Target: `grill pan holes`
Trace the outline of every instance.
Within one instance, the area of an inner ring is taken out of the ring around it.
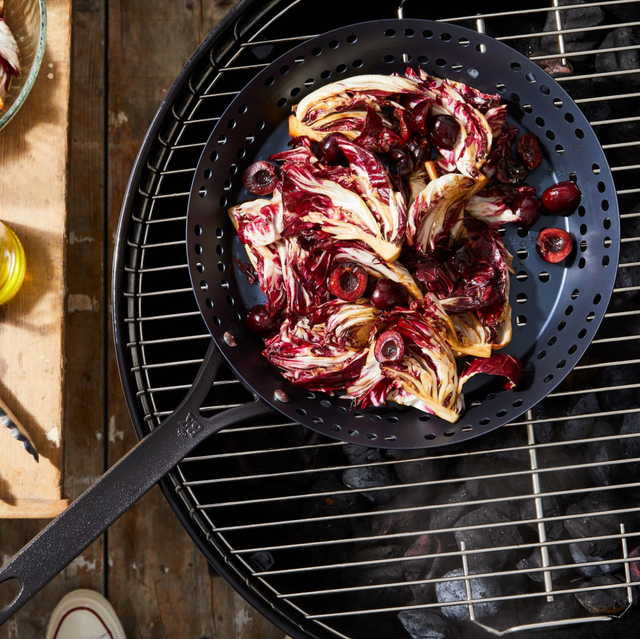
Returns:
[[[210,298],[206,298],[205,302],[207,307],[210,309],[211,309],[214,307],[214,303],[212,299]]]
[[[605,248],[609,248],[610,247],[612,242],[611,238],[607,236],[607,237],[604,238],[603,244]]]
[[[202,246],[200,244],[196,244],[194,248],[196,254],[202,254],[203,250]]]
[[[247,113],[248,109],[248,107],[246,104],[242,104],[238,109],[239,114],[243,115]]]
[[[606,184],[605,186],[604,182],[599,182],[598,181],[597,188],[600,193],[604,193],[606,189]]]
[[[304,416],[308,413],[307,412],[305,409],[301,408],[297,408],[296,411],[299,415]]]
[[[227,304],[230,306],[234,306],[235,301],[233,297],[229,295],[227,295],[226,298]]]
[[[428,433],[424,435],[424,439],[430,441],[436,438],[436,435],[432,433]]]
[[[336,406],[336,411],[339,412],[343,413],[348,411],[347,410],[346,407],[342,406],[338,406],[337,408]]]
[[[478,44],[477,46],[476,44],[476,49],[479,53],[483,54],[486,53],[486,46],[483,44]]]
[[[564,368],[566,364],[566,360],[561,360],[557,363],[556,368],[559,369],[559,370]]]
[[[455,63],[451,65],[451,69],[456,72],[458,72],[462,71],[463,66],[459,63]]]
[[[530,83],[534,83],[536,82],[536,78],[534,74],[530,72],[528,72],[525,77]]]
[[[216,233],[215,231],[216,238],[218,238],[219,239],[223,237],[224,233],[223,229],[218,227],[217,229],[216,227]]]
[[[326,70],[321,73],[321,78],[324,79],[329,79],[331,76],[331,72],[328,70]]]
[[[522,293],[518,293],[516,297],[516,299],[517,303],[522,304],[526,303],[528,299],[526,294]]]
[[[255,136],[253,135],[247,135],[245,139],[246,143],[250,145],[251,144],[255,141]]]
[[[428,61],[428,57],[424,55],[420,55],[419,57],[418,55],[418,60],[419,64],[426,64]]]
[[[217,266],[218,266],[218,270],[222,273],[224,273],[226,269],[226,266],[223,262],[219,261],[218,261]]]
[[[322,418],[318,417],[313,417],[311,421],[317,425],[320,425],[324,423],[324,421]]]
[[[215,315],[213,315],[212,318],[213,323],[217,326],[221,326],[221,322],[220,318]]]
[[[383,57],[383,59],[384,61],[389,64],[394,62],[396,57],[391,54],[388,54]]]
[[[526,326],[527,322],[527,318],[523,315],[520,315],[516,317],[516,324],[518,327],[522,327]]]
[[[596,294],[593,299],[593,303],[596,305],[597,305],[601,302],[602,298],[600,294]]]
[[[502,93],[503,92],[504,92],[506,88],[505,84],[501,83],[498,83],[495,85],[497,90]]]
[[[359,435],[359,431],[354,429],[349,429],[348,432],[349,435],[353,437],[355,437]]]
[[[608,200],[603,200],[601,203],[601,207],[603,211],[608,211],[609,209],[609,204]]]
[[[572,291],[571,298],[574,300],[578,299],[580,293],[579,289],[575,289]]]
[[[415,31],[412,29],[405,29],[404,32],[404,36],[407,37],[412,37],[415,35]]]
[[[315,83],[315,79],[311,78],[309,78],[304,82],[304,86],[308,88],[314,85]]]
[[[553,101],[554,106],[557,108],[561,108],[563,107],[563,103],[561,99],[557,98],[554,98]]]
[[[259,131],[263,130],[265,127],[265,122],[262,120],[261,120],[256,123],[256,130]]]
[[[490,393],[485,397],[486,401],[492,401],[496,398],[496,394],[494,393]],[[474,405],[481,405],[481,402],[476,402],[478,403],[471,404]]]
[[[370,421],[373,421],[378,422],[382,420],[381,416],[376,414],[372,415],[371,414]]]
[[[218,152],[217,151],[213,151],[210,156],[210,158],[212,162],[216,162],[218,160],[219,156]]]
[[[579,217],[584,217],[586,213],[586,211],[585,207],[581,205],[581,206],[578,207],[578,213]]]
[[[599,165],[597,163],[593,163],[595,164],[592,164],[592,172],[596,175],[600,174],[601,170]]]
[[[539,273],[539,280],[544,283],[548,282],[550,279],[550,275],[548,272],[544,271],[543,271]]]
[[[557,339],[557,337],[556,336],[552,336],[547,342],[548,346],[552,346],[556,343]]]
[[[478,70],[474,68],[471,68],[467,70],[467,74],[471,77],[475,79],[476,78],[480,75],[479,74]]]
[[[581,252],[585,252],[587,249],[588,245],[586,240],[582,240],[580,244],[580,248]]]
[[[573,346],[572,344],[568,350],[568,352],[570,355],[575,353],[577,350],[577,345],[573,344]]]
[[[605,268],[606,267],[609,265],[610,261],[610,259],[608,255],[605,255],[602,259],[602,264]]]
[[[300,88],[296,87],[290,91],[290,96],[292,97],[296,97],[300,92]]]
[[[452,39],[450,34],[445,32],[440,35],[440,39],[443,41],[448,42]]]
[[[442,434],[446,437],[452,437],[455,433],[456,432],[450,429],[446,431]]]
[[[519,399],[514,402],[513,402],[512,406],[515,408],[519,408],[523,404],[523,400]]]
[[[528,277],[528,273],[524,271],[519,271],[516,275],[517,280],[521,281],[522,282],[527,281]]]
[[[483,426],[484,426],[489,424],[491,420],[488,418],[484,418],[478,423]]]
[[[328,45],[330,49],[334,50],[338,48],[340,43],[339,42],[338,40],[331,40]]]
[[[299,65],[305,63],[305,57],[304,55],[300,55],[295,58],[294,62]]]
[[[548,374],[543,380],[544,383],[550,383],[553,379],[554,378],[553,374]]]
[[[444,67],[446,64],[446,60],[445,60],[441,58],[437,58],[435,62],[438,67]]]
[[[224,190],[230,190],[232,186],[232,184],[231,180],[225,180],[223,187]],[[205,193],[206,195],[206,192]]]
[[[308,399],[315,399],[316,397],[315,393],[310,391],[306,391],[305,393],[305,397]]]
[[[354,61],[353,60],[352,66],[355,68],[361,68],[363,65],[364,64],[362,60],[358,59]]]
[[[565,314],[566,316],[570,316],[572,313],[574,309],[575,308],[571,305],[568,305],[565,310]]]
[[[584,137],[584,133],[581,128],[576,128],[574,132],[577,139],[583,139]]]
[[[331,406],[331,402],[328,400],[324,399],[320,401],[320,405],[326,408],[330,407]]]
[[[588,314],[586,317],[586,321],[589,322],[593,321],[593,320],[595,317],[595,313],[592,311],[588,313]]]
[[[545,126],[545,120],[541,117],[537,117],[535,120],[536,124],[541,128]]]
[[[584,269],[586,265],[586,260],[583,256],[582,258],[580,258],[578,265],[580,269]]]
[[[546,350],[543,350],[538,353],[537,358],[539,360],[541,360],[545,358],[547,354]]]
[[[366,438],[372,441],[376,440],[378,438],[377,434],[373,433],[367,433],[366,436]]]
[[[518,236],[524,238],[526,238],[528,235],[528,229],[520,228],[519,228],[517,232]]]
[[[554,140],[555,138],[555,133],[551,130],[547,130],[546,133],[546,137],[550,140]]]
[[[275,82],[275,78],[270,76],[265,81],[265,85],[269,87],[270,86],[272,86]]]
[[[233,316],[237,323],[242,321],[242,316],[237,311],[233,311]]]
[[[458,43],[460,46],[467,47],[470,43],[470,41],[466,38],[462,37],[458,39]]]
[[[316,48],[312,49],[311,54],[315,57],[317,57],[321,55],[322,53],[322,48],[320,47],[314,47]]]
[[[517,93],[513,93],[513,91],[510,95],[510,98],[513,102],[518,104],[520,101],[520,97]]]
[[[228,123],[227,125],[228,129],[232,130],[233,129],[236,127],[236,123],[235,119],[231,119]]]
[[[224,249],[222,245],[218,244],[217,246],[216,244],[216,253],[220,256],[222,256],[224,252]]]
[[[346,42],[349,44],[353,44],[357,42],[358,38],[356,35],[353,34],[348,36],[347,35]]]
[[[277,106],[281,108],[285,106],[287,103],[287,99],[283,97],[277,102]]]
[[[197,225],[196,225],[194,229],[196,236],[201,236],[203,231],[201,226]]]
[[[611,222],[610,218],[605,218],[603,222],[603,226],[607,231],[611,226]]]
[[[578,338],[580,339],[583,339],[586,335],[587,334],[587,330],[583,328],[583,330],[582,328],[578,334]]]
[[[207,190],[203,185],[201,188],[200,186],[199,193],[198,191],[200,197],[203,198],[207,195]]]
[[[529,104],[523,104],[522,107],[523,111],[529,114],[532,113],[533,109],[533,107]]]
[[[511,69],[515,72],[520,72],[521,70],[521,66],[520,64],[516,62],[512,62],[510,66],[511,66]]]
[[[399,421],[398,417],[395,416],[391,416],[387,418],[387,421],[391,423],[396,423]]]
[[[222,288],[226,290],[229,288],[229,284],[227,280],[223,279],[220,284]]]
[[[580,232],[582,235],[586,235],[588,229],[586,224],[582,224],[580,227]]]
[[[549,87],[545,85],[541,85],[540,87],[540,91],[545,95],[549,95],[550,93],[550,89]]]
[[[358,412],[354,412],[353,414],[356,419],[360,419],[364,418],[364,413],[357,411]]]
[[[422,36],[425,38],[429,39],[433,37],[433,32],[430,30],[425,30],[422,32]]]
[[[341,74],[346,72],[347,70],[347,66],[343,64],[341,64],[337,67],[336,68],[336,72]]]
[[[559,155],[563,155],[564,153],[564,148],[561,144],[557,144],[555,147],[556,153]]]
[[[565,120],[569,123],[573,123],[574,121],[574,116],[570,113],[566,113],[564,117],[565,117]]]
[[[390,435],[388,436],[384,437],[385,441],[389,441],[392,442],[397,440],[397,437],[394,435]]]
[[[430,415],[422,415],[419,417],[419,421],[423,422],[427,422],[431,419]]]
[[[558,325],[557,330],[559,331],[563,331],[566,326],[566,323],[563,319]]]
[[[524,260],[528,257],[528,253],[527,249],[523,248],[522,248],[517,251],[517,255],[519,259]]]
[[[210,180],[213,174],[212,171],[208,169],[204,171],[204,178],[208,180],[209,178]]]
[[[330,425],[330,429],[337,432],[341,430],[341,429],[340,425],[333,423]]]
[[[496,413],[496,417],[502,417],[506,416],[508,411],[505,409],[501,409]]]
[[[196,265],[196,269],[199,273],[203,273],[205,269],[204,264],[203,264],[199,262]]]
[[[396,33],[397,32],[393,29],[387,29],[384,33],[384,34],[387,38],[391,38],[395,37]]]

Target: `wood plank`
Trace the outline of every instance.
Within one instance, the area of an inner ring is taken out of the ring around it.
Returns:
[[[27,271],[25,282],[15,298],[0,309],[0,395],[30,434],[40,454],[40,464],[36,463],[10,435],[5,428],[0,433],[0,499],[36,500],[29,508],[30,516],[37,516],[40,500],[59,503],[62,496],[63,366],[66,243],[65,236],[67,188],[66,179],[69,90],[70,0],[53,0],[49,6],[49,20],[46,51],[38,79],[23,107],[0,135],[0,191],[3,203],[1,217],[21,239],[26,253]]]
[[[104,470],[104,346],[102,336],[103,315],[102,296],[103,270],[102,248],[104,211],[103,201],[104,183],[104,54],[105,4],[103,0],[83,0],[73,4],[73,42],[68,190],[68,226],[67,283],[69,295],[90,295],[98,300],[98,311],[79,311],[68,314],[66,337],[66,381],[64,421],[65,443],[64,495],[70,499],[77,498]],[[90,588],[102,592],[104,587],[104,540],[102,536],[4,626],[0,628],[0,639],[42,639],[52,610],[63,595],[76,588]],[[42,520],[8,520],[0,522],[2,562],[26,543],[47,524]],[[50,19],[69,22],[69,16],[59,12],[62,0],[48,0]],[[44,75],[48,68],[45,58]]]
[[[250,606],[223,579],[211,577],[206,560],[189,538],[158,488],[154,489],[111,528],[108,540],[109,561],[108,584],[109,599],[119,613],[128,637],[215,637],[219,639],[281,639],[284,634]],[[167,0],[141,0],[131,3],[113,1],[109,4],[109,201],[108,205],[110,238],[115,230],[126,184],[142,139],[162,99],[193,50],[220,18],[232,8],[232,4],[219,1],[202,4],[188,2],[183,5]],[[123,401],[115,359],[112,354],[109,365],[109,419],[112,426],[109,447],[110,465],[136,443]]]
[[[68,499],[51,500],[21,499],[3,499],[0,503],[0,519],[17,519],[52,518],[56,516],[70,504]]]

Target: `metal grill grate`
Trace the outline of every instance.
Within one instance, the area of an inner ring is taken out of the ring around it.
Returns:
[[[209,558],[225,568],[238,587],[278,618],[296,625],[304,635],[356,638],[385,630],[403,635],[396,615],[403,610],[441,609],[433,594],[434,585],[463,584],[470,617],[494,633],[573,622],[575,610],[552,619],[541,613],[545,605],[581,590],[584,577],[618,572],[620,581],[589,586],[590,591],[624,592],[619,614],[633,603],[636,578],[629,562],[640,539],[640,439],[640,347],[640,311],[636,295],[640,288],[640,187],[636,187],[640,165],[640,93],[610,82],[622,76],[640,77],[640,68],[583,72],[598,54],[640,50],[637,44],[570,50],[571,34],[593,32],[596,44],[615,28],[640,27],[640,3],[634,0],[562,6],[553,5],[445,19],[496,36],[545,65],[575,66],[573,72],[556,76],[591,120],[612,165],[622,214],[622,255],[614,296],[597,337],[566,383],[522,421],[467,446],[444,450],[385,453],[328,440],[274,415],[258,423],[221,431],[169,476],[171,485],[204,541]],[[140,433],[154,427],[179,404],[194,378],[210,339],[197,309],[187,273],[184,233],[188,195],[195,168],[212,126],[248,80],[278,56],[314,34],[292,35],[292,25],[308,25],[309,2],[298,0],[292,3],[276,2],[232,15],[165,106],[142,160],[138,189],[124,204],[130,218],[121,230],[124,247],[124,271],[118,300],[121,368],[131,411]],[[249,400],[246,390],[226,370],[214,384],[205,412],[213,413]],[[613,6],[630,8],[638,19],[564,28],[573,11]],[[474,531],[486,531],[487,522],[459,518],[481,508],[495,515],[491,530],[505,531],[503,543],[486,549],[468,548]],[[540,575],[535,591],[475,590],[478,573],[513,583],[525,573]],[[328,7],[312,21],[316,32],[361,20],[356,7],[338,11]],[[408,0],[399,8],[394,3],[379,4],[366,19],[390,17],[428,17],[418,3]],[[586,513],[593,524],[578,541],[566,534],[565,521],[583,522]],[[584,543],[615,545],[602,559],[578,552]],[[345,477],[368,471],[371,476],[365,490],[348,489]],[[540,552],[539,564],[519,570],[517,562],[534,551]],[[541,53],[541,37],[555,40],[554,52]],[[590,614],[581,609],[585,621],[610,620],[610,614]],[[422,538],[423,548],[407,558],[405,549]],[[552,16],[555,28],[546,31],[534,25]],[[411,565],[419,566],[423,576],[408,582]],[[424,566],[437,560],[441,565],[432,577]],[[500,614],[486,616],[492,601]]]

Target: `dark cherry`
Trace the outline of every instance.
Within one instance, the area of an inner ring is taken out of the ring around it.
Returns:
[[[404,285],[387,278],[380,278],[378,281],[370,299],[374,307],[382,311],[389,311],[398,306],[406,306],[408,301],[408,295]]]
[[[402,177],[407,177],[414,171],[414,163],[408,151],[400,147],[396,147],[391,150],[391,158],[394,162],[395,173]]]
[[[343,262],[334,267],[329,275],[328,284],[328,288],[331,293],[340,299],[347,301],[353,301],[363,296],[368,284],[368,277],[364,268],[357,264],[350,262]]]
[[[536,248],[539,255],[547,262],[555,264],[560,262],[566,258],[573,250],[573,241],[570,235],[565,230],[557,228],[546,228],[539,232],[536,242]]]
[[[431,105],[431,100],[425,100],[425,101],[418,103],[411,111],[410,119],[409,120],[411,128],[417,133],[423,135],[427,133],[428,127],[429,114]]]
[[[582,194],[578,187],[571,181],[562,181],[546,189],[542,195],[542,203],[547,210],[552,214],[559,215],[571,215],[577,208],[580,202]]]
[[[429,130],[428,135],[429,140],[434,146],[445,149],[451,149],[456,145],[460,131],[460,126],[456,119],[449,115],[439,115],[430,119],[428,125]]]
[[[529,171],[519,160],[512,155],[510,149],[509,152],[500,157],[496,166],[496,178],[501,182],[507,184],[517,184],[521,183],[527,178]]]
[[[397,363],[403,359],[405,350],[403,338],[398,331],[392,330],[387,330],[377,338],[374,351],[375,358],[381,363]]]
[[[259,161],[248,166],[243,173],[242,178],[243,184],[248,191],[255,195],[266,195],[274,191],[278,178],[278,174],[276,166],[270,162],[263,161]]]
[[[533,170],[539,167],[542,161],[542,151],[537,137],[531,133],[527,133],[521,137],[517,145],[517,151],[526,166],[529,170]]]
[[[318,153],[321,159],[330,164],[334,164],[340,162],[344,157],[343,152],[338,143],[338,139],[349,140],[343,133],[334,132],[327,135],[319,142],[318,149]]]
[[[540,200],[537,196],[530,194],[519,194],[513,201],[511,205],[512,210],[520,219],[519,221],[524,228],[530,228],[538,219],[541,212],[541,204]]]
[[[279,323],[278,319],[269,315],[264,305],[256,305],[249,309],[247,313],[247,325],[250,331],[261,337],[266,337],[277,331]]]
[[[409,143],[407,146],[415,165],[420,165],[424,162],[429,160],[431,155],[431,148],[429,143],[425,137],[419,136],[415,136]]]

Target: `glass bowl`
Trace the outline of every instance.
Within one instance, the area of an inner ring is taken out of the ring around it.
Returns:
[[[13,79],[8,93],[4,99],[7,110],[0,115],[0,130],[4,127],[18,111],[27,97],[35,81],[44,55],[47,23],[45,0],[5,0],[5,19],[15,38],[19,48],[21,64],[21,75]]]

